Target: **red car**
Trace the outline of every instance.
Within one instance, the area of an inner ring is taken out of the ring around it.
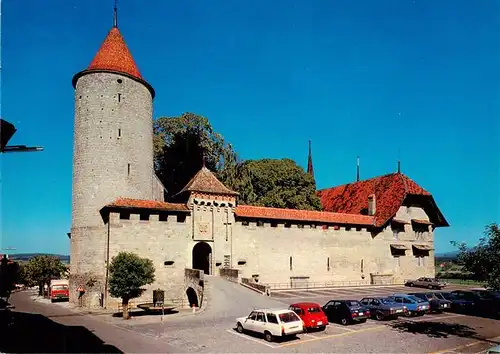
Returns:
[[[319,304],[313,303],[304,302],[302,303],[297,303],[290,305],[289,309],[293,311],[300,317],[304,324],[304,330],[313,329],[325,330],[325,329],[328,324],[328,319],[324,312]]]

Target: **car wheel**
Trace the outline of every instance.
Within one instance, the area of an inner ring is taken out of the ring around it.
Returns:
[[[346,318],[342,318],[341,320],[341,324],[345,326],[349,324],[349,320]]]
[[[412,283],[408,283],[408,286],[412,287],[415,285]]]
[[[375,316],[377,320],[382,321],[384,319],[384,315],[380,312],[376,312],[376,315]]]
[[[242,325],[240,325],[242,324],[238,322],[237,325],[237,330],[239,333],[243,333],[244,331],[244,329]]]
[[[264,334],[265,339],[267,342],[271,342],[273,341],[273,337],[271,333],[267,331],[265,331]]]
[[[412,316],[412,312],[411,311],[407,311],[404,313],[405,317],[411,317]]]
[[[325,331],[326,330],[326,326],[322,326],[320,327],[319,328],[320,331]]]
[[[433,289],[433,286],[431,285],[428,286],[429,289]]]

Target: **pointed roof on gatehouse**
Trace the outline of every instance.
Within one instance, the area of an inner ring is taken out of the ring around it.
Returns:
[[[177,195],[177,196],[187,192],[195,192],[212,194],[236,196],[240,194],[228,188],[221,182],[217,178],[209,169],[204,166],[196,174]]]

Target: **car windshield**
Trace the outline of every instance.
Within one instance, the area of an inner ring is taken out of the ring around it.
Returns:
[[[382,298],[384,299],[379,299],[380,302],[384,304],[390,304],[395,302],[392,299],[388,298]]]
[[[294,312],[289,312],[285,313],[279,314],[280,321],[284,323],[292,322],[296,321],[300,321],[300,320]]]
[[[310,307],[309,309],[308,307],[308,312],[311,313],[320,313],[321,311],[322,310],[318,307]]]
[[[445,300],[445,296],[444,298],[443,294],[439,293],[436,293],[434,294],[438,299]]]
[[[409,295],[411,296],[407,296],[411,299],[418,302],[419,303],[425,302],[427,301],[423,299],[412,295]]]
[[[52,289],[55,290],[67,290],[68,288],[68,286],[64,285],[56,285],[52,286]]]
[[[445,299],[450,300],[457,300],[458,298],[455,294],[451,293],[441,293],[441,294]]]
[[[346,304],[350,307],[358,307],[362,306],[359,301],[346,301]]]

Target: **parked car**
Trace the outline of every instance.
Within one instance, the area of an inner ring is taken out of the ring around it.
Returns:
[[[248,331],[265,335],[264,336],[265,340],[271,342],[276,337],[285,337],[295,335],[303,332],[303,323],[296,313],[287,309],[267,310],[269,309],[260,309],[258,310],[254,310],[246,317],[241,317],[236,319],[237,331],[241,333]]]
[[[420,298],[411,295],[405,294],[395,294],[389,297],[392,300],[396,303],[404,305],[408,311],[404,313],[406,316],[410,316],[415,315],[421,316],[428,312],[430,308],[429,302]]]
[[[490,348],[484,353],[486,354],[500,354],[500,345],[497,345],[497,346]]]
[[[446,287],[446,283],[445,283],[433,278],[422,277],[415,280],[410,280],[406,281],[405,286],[414,287],[423,287],[431,289],[442,289]]]
[[[49,296],[51,300],[51,302],[54,302],[58,300],[69,300],[69,280],[67,279],[53,279],[55,280],[51,280],[49,290]]]
[[[330,322],[339,322],[343,325],[346,325],[354,323],[364,323],[370,316],[370,310],[366,307],[362,305],[359,301],[355,300],[331,300],[325,304],[322,308],[327,317]]]
[[[462,290],[455,290],[450,293],[455,294],[458,298],[474,302],[476,311],[482,314],[492,314],[492,315],[496,314],[497,308],[496,310],[497,305],[495,300],[489,297],[487,297],[482,294],[478,292]]]
[[[374,317],[378,320],[391,319],[396,319],[399,315],[404,315],[407,310],[405,306],[401,304],[396,303],[389,298],[377,297],[379,298],[364,298],[359,302],[368,308],[372,317]]]
[[[409,293],[409,295],[412,295],[422,299],[429,302],[430,306],[430,312],[433,312],[440,313],[447,310],[451,310],[451,301],[444,299],[440,299],[434,295],[434,293],[430,292],[432,293]]]
[[[297,303],[290,305],[289,310],[293,311],[300,317],[304,324],[304,331],[311,329],[325,330],[328,323],[328,319],[324,312],[319,304],[315,303],[304,302],[302,303]]]
[[[435,292],[434,294],[437,298],[450,301],[451,303],[451,311],[461,313],[469,313],[475,310],[475,302],[473,301],[464,299],[450,292]]]

